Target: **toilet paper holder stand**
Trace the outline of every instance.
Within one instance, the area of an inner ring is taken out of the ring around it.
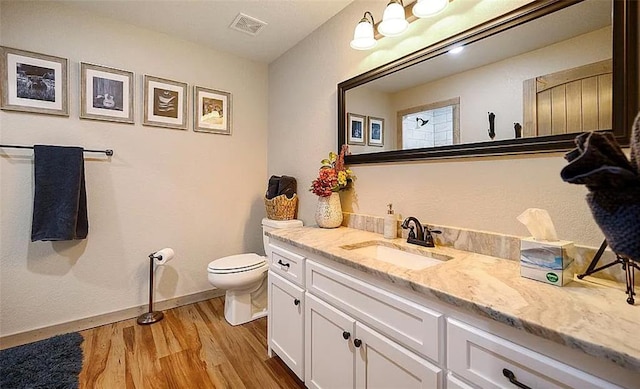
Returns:
[[[162,311],[153,311],[153,297],[154,275],[154,260],[157,259],[162,260],[162,254],[158,254],[158,252],[153,253],[149,254],[149,269],[150,267],[149,276],[149,305],[148,312],[141,315],[137,318],[137,323],[141,325],[147,325],[152,324],[159,321],[163,319],[164,315]]]

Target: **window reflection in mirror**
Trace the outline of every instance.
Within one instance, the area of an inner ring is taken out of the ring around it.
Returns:
[[[398,112],[398,116],[399,124],[397,128],[402,128],[398,135],[398,144],[402,145],[402,149],[411,149],[429,147],[446,146],[460,143],[459,128],[459,98],[455,98],[448,100],[437,102],[432,104],[414,107]]]
[[[345,95],[346,111],[385,119],[387,124],[384,150],[400,150],[515,139],[518,131],[513,128],[522,125],[521,135],[525,137],[532,137],[588,131],[592,129],[611,129],[611,66],[612,50],[611,1],[587,0],[470,44],[461,53],[454,55],[446,53],[348,90]],[[427,107],[447,100],[458,95],[458,128],[443,140],[416,130],[417,119],[427,114],[416,114],[433,108],[416,111],[416,107]],[[382,150],[365,145],[350,148],[353,154],[377,152]],[[488,112],[495,112],[495,135],[489,134]],[[420,143],[415,139],[423,135],[433,138]]]

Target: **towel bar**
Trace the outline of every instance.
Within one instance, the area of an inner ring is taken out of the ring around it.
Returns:
[[[108,156],[112,156],[114,155],[114,151],[112,149],[100,150],[85,149],[82,151],[86,152],[99,153],[103,153],[107,155]],[[35,147],[31,146],[13,145],[0,145],[0,148],[11,148],[28,149],[32,149]]]

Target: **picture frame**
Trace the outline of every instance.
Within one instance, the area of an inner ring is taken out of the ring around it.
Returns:
[[[188,95],[187,97],[188,86],[186,83],[165,79],[148,75],[144,75],[143,82],[143,98],[144,104],[143,125],[148,126],[187,130],[187,125]]]
[[[134,76],[133,72],[88,63],[80,62],[80,91],[81,97],[80,118],[134,124]]]
[[[0,109],[5,110],[44,114],[64,116],[69,116],[68,97],[68,60],[64,58],[12,48],[0,46],[0,88],[2,92],[0,98]]]
[[[347,134],[347,145],[366,145],[366,118],[365,116],[353,113],[348,113]]]
[[[373,117],[369,116],[367,119],[367,134],[368,132],[367,141],[368,146],[384,147],[384,119],[382,118]]]
[[[211,133],[227,135],[231,135],[232,127],[232,93],[219,90],[197,86],[195,86],[194,91],[193,106],[194,116],[193,131],[198,132]]]

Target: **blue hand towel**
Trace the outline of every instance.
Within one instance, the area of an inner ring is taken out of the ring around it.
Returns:
[[[86,190],[85,186],[83,149],[79,147],[69,147],[34,145],[34,151],[35,189],[31,241],[56,241],[82,239],[87,238],[88,228]]]
[[[631,162],[629,162],[612,134],[592,132],[579,135],[576,139],[577,148],[564,156],[570,163],[560,171],[562,179],[570,183],[586,185],[589,190],[587,200],[594,218],[605,236],[607,242],[615,253],[636,261],[640,261],[640,167],[639,163],[640,149],[640,114],[633,125],[631,140]]]

